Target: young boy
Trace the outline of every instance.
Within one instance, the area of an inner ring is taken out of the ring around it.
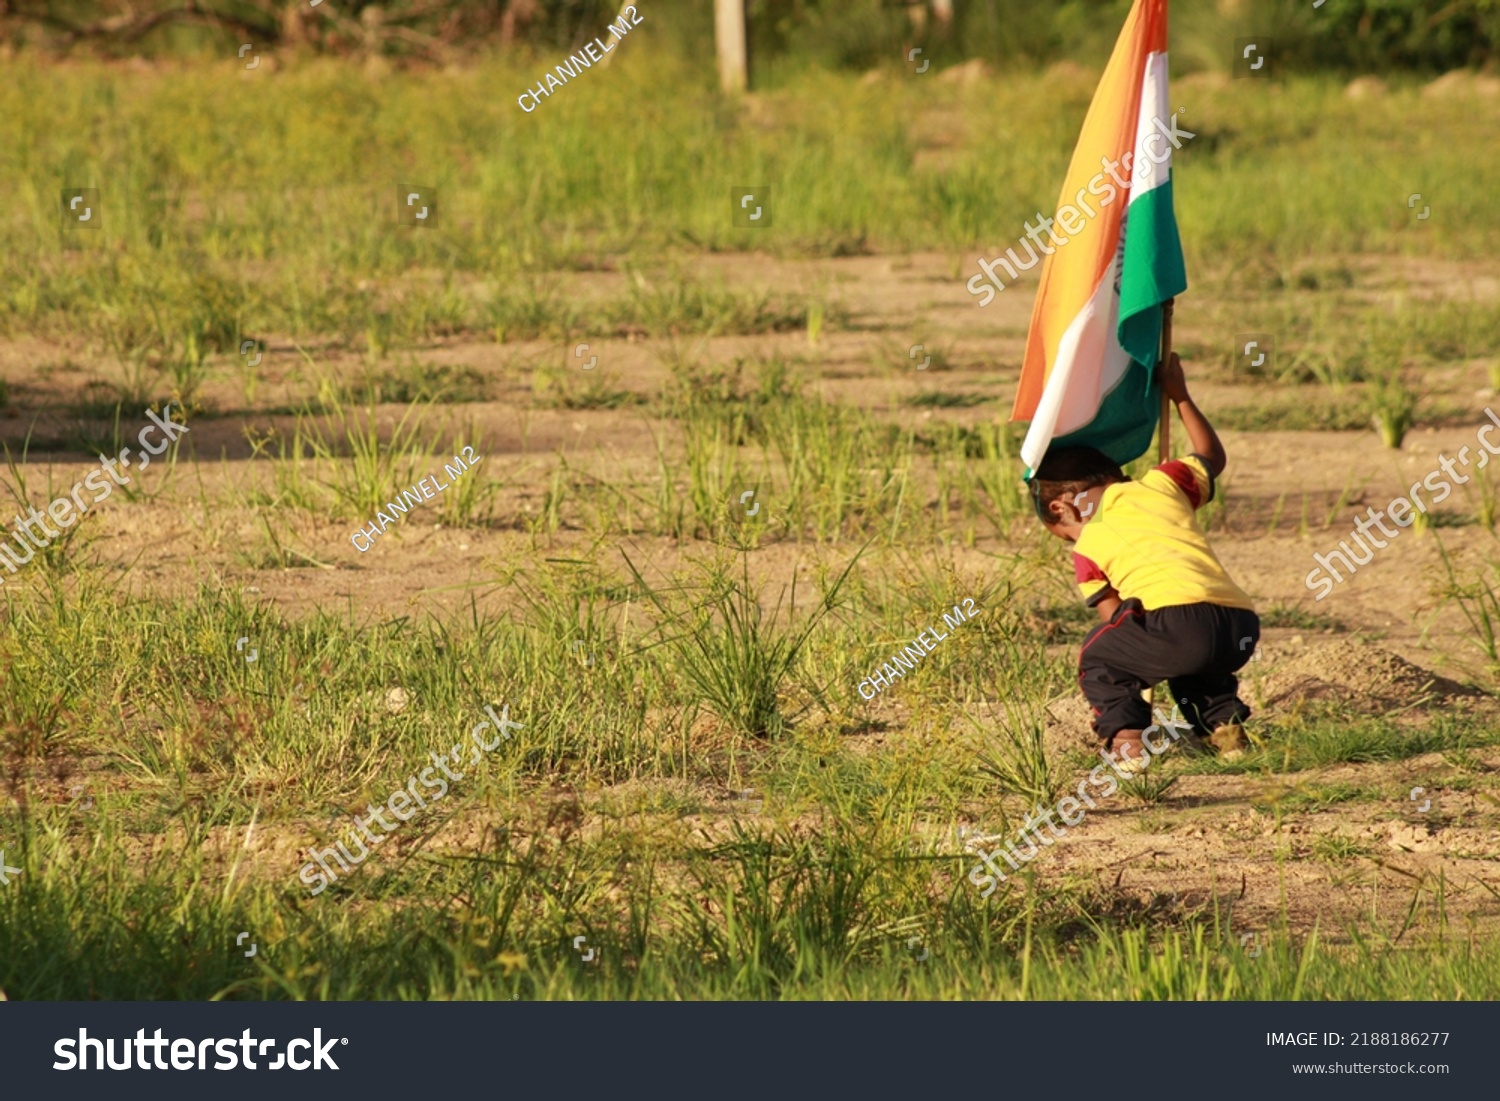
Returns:
[[[1048,451],[1029,484],[1039,517],[1052,534],[1075,544],[1075,575],[1089,606],[1096,607],[1103,622],[1084,639],[1079,662],[1080,685],[1094,712],[1093,728],[1121,772],[1139,773],[1148,765],[1142,732],[1150,729],[1151,715],[1141,692],[1164,678],[1194,734],[1228,757],[1238,756],[1246,746],[1242,724],[1251,711],[1237,696],[1237,673],[1257,645],[1261,626],[1250,599],[1221,566],[1196,520],[1195,511],[1210,500],[1227,459],[1221,441],[1189,395],[1179,356],[1173,354],[1159,376],[1164,391],[1177,409],[1194,451],[1190,458],[1164,463],[1133,483],[1118,465],[1093,448],[1074,447]]]

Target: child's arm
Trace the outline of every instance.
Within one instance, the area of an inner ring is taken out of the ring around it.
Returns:
[[[1212,426],[1195,404],[1190,396],[1179,356],[1174,352],[1165,366],[1160,369],[1159,378],[1165,395],[1174,403],[1192,445],[1193,453],[1200,455],[1206,460],[1215,478],[1222,473],[1227,463],[1227,457],[1221,441]]]
[[[1116,590],[1111,586],[1106,589],[1104,594],[1095,606],[1099,613],[1101,622],[1109,622],[1121,604],[1121,600]]]

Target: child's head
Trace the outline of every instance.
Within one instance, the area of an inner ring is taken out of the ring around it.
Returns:
[[[1088,447],[1066,447],[1049,451],[1044,457],[1029,483],[1038,517],[1054,535],[1075,540],[1084,518],[1072,501],[1088,490],[1126,480],[1121,467],[1098,450]]]

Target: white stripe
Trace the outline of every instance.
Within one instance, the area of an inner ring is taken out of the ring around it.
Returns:
[[[1035,469],[1054,437],[1081,429],[1096,417],[1104,399],[1124,377],[1132,360],[1120,345],[1116,334],[1120,299],[1115,287],[1119,260],[1118,254],[1111,262],[1093,295],[1065,332],[1059,344],[1057,363],[1049,377],[1019,454],[1029,469]],[[1096,371],[1087,370],[1086,366],[1098,366]]]
[[[1171,119],[1172,113],[1169,107],[1167,53],[1157,52],[1148,56],[1144,72],[1133,156],[1130,201],[1134,203],[1149,192],[1167,183],[1172,163],[1173,146],[1168,136],[1172,131]]]

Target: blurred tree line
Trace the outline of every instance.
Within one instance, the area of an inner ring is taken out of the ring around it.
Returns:
[[[902,46],[920,45],[936,65],[978,58],[999,64],[1044,64],[1065,59],[1102,67],[1131,5],[1131,0],[951,0],[951,16],[944,20],[941,3],[904,4],[898,0],[749,0],[752,47],[773,54],[812,54],[827,66],[865,68],[905,55]],[[1178,0],[1168,6],[1174,72],[1231,68],[1234,38],[1265,35],[1274,39],[1278,61],[1290,69],[1386,74],[1396,71],[1427,73],[1500,64],[1500,0],[1326,0],[1315,10],[1311,0]]]
[[[88,0],[0,0],[0,46],[53,53],[86,52],[111,56],[167,56],[220,51],[230,38],[323,52],[446,61],[492,47],[524,46],[569,52],[595,36],[624,7],[615,0],[90,0]],[[1036,65],[1066,59],[1095,67],[1106,57],[1131,0],[746,0],[752,72],[762,83],[784,69],[818,67],[860,70],[901,63],[913,45],[938,65],[980,58],[999,66]],[[1494,65],[1500,36],[1500,0],[1326,0],[1315,9],[1310,0],[1177,0],[1171,10],[1174,71],[1228,67],[1235,36],[1270,35],[1283,64],[1296,68],[1384,74],[1399,70],[1426,73]],[[662,43],[704,58],[713,56],[712,0],[645,0],[637,6]]]

